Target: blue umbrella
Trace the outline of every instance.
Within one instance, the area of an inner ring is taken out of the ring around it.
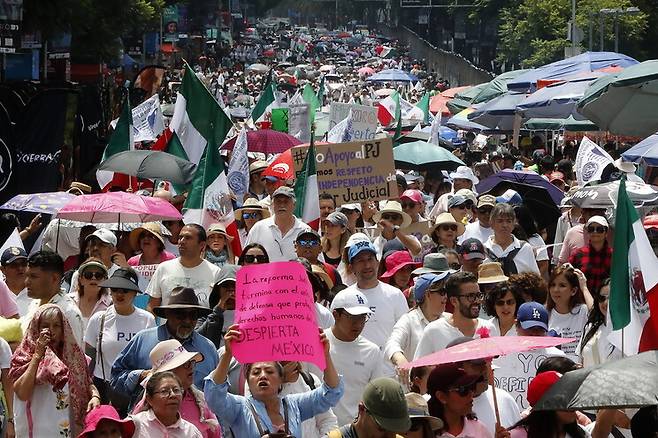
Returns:
[[[490,191],[502,182],[508,182],[530,186],[539,187],[547,190],[555,205],[559,205],[565,194],[561,190],[538,174],[530,171],[520,171],[505,169],[481,181],[476,187],[478,193],[482,194]]]
[[[585,120],[584,116],[576,111],[576,104],[583,95],[585,91],[593,81],[593,79],[586,79],[569,82],[564,82],[550,85],[540,89],[530,95],[523,101],[517,105],[517,110],[520,111],[524,119],[539,118],[546,118],[565,119],[572,115],[575,120]]]
[[[469,120],[487,127],[491,129],[498,129],[502,131],[512,131],[514,126],[514,119],[517,106],[526,99],[527,94],[523,93],[505,93],[479,106],[471,113],[467,116]]]
[[[49,193],[25,194],[17,195],[12,198],[0,206],[0,210],[7,210],[29,212],[48,214],[55,214],[76,196],[66,192],[51,192]]]
[[[612,52],[586,52],[579,55],[551,63],[544,66],[533,69],[523,74],[508,82],[507,86],[509,90],[524,91],[533,91],[536,87],[537,81],[541,79],[556,80],[582,72],[589,72],[613,66],[618,66],[623,68],[637,64],[639,62],[634,59],[625,55]]]
[[[419,80],[416,76],[399,69],[386,69],[388,70],[383,70],[369,77],[366,81],[375,82],[385,82],[389,81],[408,82],[415,82]]]
[[[658,134],[653,134],[635,145],[625,152],[621,154],[624,161],[628,161],[638,163],[644,161],[649,165],[654,166],[658,166]]]

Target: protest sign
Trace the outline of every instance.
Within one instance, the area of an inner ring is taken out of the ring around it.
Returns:
[[[612,157],[602,148],[592,141],[587,137],[583,137],[576,158],[574,166],[578,183],[581,187],[589,182],[599,180],[606,166],[613,163]]]
[[[288,133],[303,142],[306,143],[310,142],[311,136],[310,126],[309,105],[305,103],[299,104],[294,104],[290,103],[288,110]]]
[[[392,142],[390,138],[383,138],[371,141],[316,145],[316,165],[319,193],[327,193],[333,196],[337,206],[349,203],[360,203],[368,201],[387,200],[398,196],[392,148]],[[308,149],[305,145],[291,149],[296,176],[301,171]]]
[[[276,108],[271,110],[271,114],[272,130],[288,133],[289,114],[288,108]]]
[[[302,361],[316,364],[321,369],[325,368],[324,348],[320,341],[318,329],[313,291],[304,267],[296,262],[278,262],[242,267],[237,273],[235,323],[240,325],[241,339],[232,346],[234,355],[240,363],[252,363],[258,361]]]
[[[164,119],[160,107],[159,96],[156,94],[132,109],[133,127],[133,142],[150,141],[155,141],[159,135],[164,131]],[[115,129],[118,119],[111,121],[111,126]]]
[[[367,106],[355,104],[332,102],[330,109],[330,120],[328,128],[331,129],[347,117],[351,109],[352,111],[352,122],[351,126],[352,138],[359,141],[374,140],[378,123],[377,112],[377,108],[373,106]]]

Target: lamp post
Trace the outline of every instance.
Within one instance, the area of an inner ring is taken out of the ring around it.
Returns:
[[[599,10],[600,18],[600,51],[603,51],[604,31],[604,15],[613,15],[614,21],[614,48],[615,52],[619,52],[619,15],[631,15],[639,13],[640,9],[636,7],[630,7],[626,8],[606,8]]]

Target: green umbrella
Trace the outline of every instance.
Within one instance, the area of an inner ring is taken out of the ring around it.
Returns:
[[[572,117],[574,116],[570,116],[566,119],[544,118],[534,118],[530,119],[523,124],[524,128],[530,130],[550,130],[557,131],[561,130],[575,132],[595,131],[599,131],[599,128],[593,123],[588,120],[577,120]]]
[[[486,85],[472,100],[470,104],[475,104],[487,102],[507,92],[508,90],[507,83],[518,76],[528,71],[529,70],[516,70],[507,72],[501,74],[488,83]]]
[[[483,83],[474,86],[465,91],[461,93],[456,94],[454,99],[448,101],[446,105],[452,114],[457,114],[471,105],[471,101],[489,84],[487,83]]]
[[[404,169],[425,170],[454,170],[459,166],[466,164],[446,149],[424,141],[413,141],[415,142],[405,143],[399,145],[393,149],[394,159],[396,168]]]
[[[626,68],[618,73],[602,77],[592,83],[578,103],[577,110],[602,129],[620,135],[627,135],[645,137],[658,131],[658,114],[655,110],[658,105],[658,60],[650,60]]]

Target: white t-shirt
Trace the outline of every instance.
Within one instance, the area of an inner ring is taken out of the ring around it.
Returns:
[[[22,289],[16,296],[16,304],[18,308],[20,318],[24,317],[28,313],[30,305],[34,300],[28,296],[27,292],[27,288]]]
[[[315,303],[316,311],[317,323],[319,327],[323,329],[327,329],[334,325],[335,320],[333,316],[331,311],[326,307],[317,302]]]
[[[514,250],[520,247],[521,248],[514,258],[514,263],[517,269],[517,273],[529,272],[540,273],[532,246],[529,244],[523,244],[514,236],[511,244],[505,248],[503,248],[494,242],[494,237],[492,234],[483,244],[486,249],[492,252],[496,258],[502,258],[506,256]]]
[[[9,345],[5,339],[0,338],[0,369],[10,369],[10,364],[12,353],[11,349]]]
[[[425,328],[419,342],[414,355],[414,359],[419,358],[443,349],[453,340],[459,337],[465,336],[460,330],[451,324],[448,319],[440,318],[429,323]],[[476,332],[473,338],[478,338],[481,336],[477,332],[484,328],[488,330],[490,335],[494,330],[493,323],[489,320],[477,318],[477,323]]]
[[[501,333],[499,321],[497,317],[495,317],[491,319],[492,324],[493,322],[494,329],[491,333],[491,336],[501,336]],[[504,336],[518,336],[517,330],[516,328],[516,324],[514,324],[506,333]]]
[[[492,228],[486,228],[481,226],[479,221],[466,224],[464,233],[458,237],[458,243],[460,244],[467,239],[472,238],[478,239],[482,243],[488,240],[488,239],[493,233]]]
[[[178,246],[177,242],[176,244],[171,243],[168,238],[164,238],[164,249],[178,257],[180,255]]]
[[[549,317],[549,330],[554,330],[559,335],[564,338],[575,338],[578,340],[561,346],[562,351],[571,359],[576,362],[580,362],[579,354],[576,349],[583,332],[583,329],[587,321],[588,315],[588,309],[584,303],[573,308],[569,314],[560,314],[554,307],[551,311]]]
[[[138,308],[130,315],[118,315],[113,305],[104,312],[97,312],[91,316],[87,328],[84,341],[91,346],[96,349],[96,360],[94,372],[94,376],[102,379],[109,380],[112,365],[117,356],[134,336],[141,330],[155,326],[155,320],[152,314],[144,310]],[[103,325],[103,332],[101,349],[98,345],[98,334],[100,330],[101,320],[104,313],[106,315]],[[100,361],[101,352],[102,348],[103,364],[102,366]],[[105,376],[103,376],[103,366],[105,370]]]
[[[199,300],[199,304],[208,308],[209,304],[208,299],[213,286],[218,279],[220,270],[217,266],[203,259],[200,264],[193,268],[186,268],[180,262],[180,257],[160,263],[153,276],[146,291],[151,297],[163,299],[161,305],[167,305],[172,290],[177,287],[188,287],[194,289]]]
[[[538,235],[534,235],[529,237],[528,237],[527,241],[532,247],[535,254],[535,258],[537,262],[547,260],[549,260],[548,251],[545,243],[542,237]]]
[[[495,434],[496,420],[492,386],[490,385],[484,393],[473,399],[473,411],[476,415],[479,421],[484,424],[491,434]],[[502,426],[506,428],[514,425],[521,419],[520,410],[513,397],[506,391],[496,387],[496,398]]]

